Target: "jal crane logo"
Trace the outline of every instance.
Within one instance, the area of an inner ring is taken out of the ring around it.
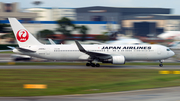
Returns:
[[[16,36],[18,40],[18,41],[22,42],[26,42],[28,40],[29,36],[28,32],[24,29],[22,29],[18,31]]]

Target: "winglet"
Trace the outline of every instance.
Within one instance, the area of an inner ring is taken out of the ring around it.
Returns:
[[[51,44],[52,45],[56,45],[56,44],[52,39],[48,38],[48,39]]]
[[[75,42],[77,46],[80,51],[85,53],[86,51],[82,46],[76,39]]]

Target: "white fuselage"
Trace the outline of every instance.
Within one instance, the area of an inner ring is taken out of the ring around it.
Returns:
[[[88,61],[88,63],[86,63],[86,66],[98,67],[101,65],[97,63],[96,64],[91,62],[96,61],[106,63],[119,64],[123,64],[127,61],[132,60],[160,60],[161,64],[158,66],[163,67],[161,59],[162,60],[168,58],[174,55],[174,52],[172,51],[168,48],[164,46],[158,45],[81,45],[76,39],[75,42],[76,45],[55,45],[57,44],[49,45],[44,45],[37,40],[16,18],[8,18],[9,21],[12,28],[17,41],[17,42],[19,46],[18,48],[9,47],[13,49],[13,52],[22,54],[41,58],[54,60],[71,61],[77,61],[81,60]]]
[[[168,58],[174,55],[174,52],[172,51],[168,48],[164,46],[160,45],[82,45],[86,51],[89,51],[99,53],[104,53],[112,55],[122,55],[124,56],[126,61],[133,60],[160,60]],[[41,58],[54,60],[71,61],[88,60],[89,56],[88,55],[84,53],[79,51],[78,47],[75,45],[41,45],[39,46],[30,46],[30,48],[24,47],[24,48],[35,51],[37,51],[33,53],[25,52],[22,53],[17,50],[14,50],[14,52],[32,56]]]

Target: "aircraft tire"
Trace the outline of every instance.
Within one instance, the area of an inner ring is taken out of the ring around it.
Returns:
[[[163,67],[163,64],[159,64],[159,67]]]
[[[91,64],[90,63],[86,63],[86,66],[90,66]]]
[[[93,63],[91,63],[91,66],[93,67],[97,66]]]
[[[96,67],[100,67],[100,64],[98,63],[97,62]]]

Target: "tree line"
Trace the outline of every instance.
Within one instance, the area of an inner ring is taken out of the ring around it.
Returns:
[[[73,36],[72,33],[74,31],[76,31],[80,33],[81,34],[82,34],[81,40],[83,41],[87,39],[85,39],[87,34],[87,33],[89,29],[85,26],[83,25],[79,26],[72,23],[72,20],[69,19],[65,17],[61,18],[63,19],[57,20],[57,24],[58,26],[54,31],[52,30],[48,30],[46,29],[38,32],[37,37],[40,38],[47,38],[48,36],[52,36],[56,34],[53,32],[59,32],[65,36],[67,38],[69,38]]]

